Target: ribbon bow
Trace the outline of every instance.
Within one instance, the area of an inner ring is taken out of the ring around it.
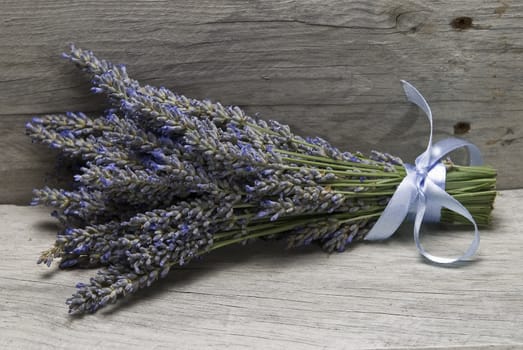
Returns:
[[[446,169],[440,160],[449,153],[459,148],[466,147],[469,152],[469,165],[475,166],[483,164],[479,149],[474,145],[466,141],[455,138],[447,138],[432,145],[433,124],[431,110],[425,99],[417,89],[409,83],[402,80],[402,85],[407,98],[411,102],[415,104],[425,112],[430,124],[430,134],[427,149],[415,159],[415,166],[408,164],[404,165],[407,173],[390,200],[383,213],[365,238],[367,240],[381,240],[390,237],[401,224],[406,216],[411,212],[415,212],[414,230],[414,238],[416,246],[421,255],[434,263],[445,264],[450,264],[468,259],[474,255],[479,247],[480,237],[477,225],[469,211],[460,203],[445,191],[445,183]],[[420,242],[420,229],[423,221],[436,222],[440,220],[442,207],[448,208],[469,220],[474,225],[474,237],[466,252],[457,258],[439,257],[427,253]]]

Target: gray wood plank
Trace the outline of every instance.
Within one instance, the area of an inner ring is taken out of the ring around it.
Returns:
[[[145,83],[166,86],[192,97],[212,99],[243,106],[248,112],[289,123],[299,135],[321,135],[343,149],[367,151],[374,149],[388,151],[411,161],[423,150],[427,136],[427,123],[416,110],[405,102],[399,83],[400,78],[411,81],[426,95],[435,114],[436,139],[456,134],[478,144],[488,163],[499,169],[499,188],[523,187],[521,152],[523,136],[523,72],[521,24],[523,3],[478,0],[398,1],[381,0],[372,2],[353,0],[258,1],[206,0],[191,3],[183,1],[58,1],[0,0],[0,130],[10,138],[0,138],[0,203],[26,203],[29,198],[27,189],[41,184],[43,175],[51,169],[42,165],[42,152],[28,146],[21,128],[30,115],[71,110],[100,111],[103,102],[89,94],[87,81],[73,67],[57,58],[70,42],[96,51],[100,56],[128,64],[130,72]],[[461,123],[470,123],[470,131],[460,135],[466,128],[454,128]],[[20,152],[9,152],[15,146]]]
[[[19,118],[7,116],[2,116],[0,120],[0,203],[13,203],[27,205],[31,202],[33,188],[40,188],[45,185],[54,186],[63,186],[67,187],[71,181],[70,171],[64,170],[60,162],[57,161],[57,153],[46,148],[36,144],[32,144],[30,139],[25,135],[24,126],[27,121],[30,117],[26,116]]]
[[[456,268],[441,268],[423,262],[416,252],[408,224],[387,242],[357,245],[345,253],[328,255],[313,247],[287,251],[275,242],[260,242],[218,251],[171,273],[166,279],[113,308],[82,318],[72,318],[67,315],[64,299],[72,293],[76,282],[87,280],[95,271],[62,271],[34,265],[40,251],[47,248],[53,239],[54,227],[45,209],[4,205],[0,207],[0,257],[0,348],[90,349],[98,346],[118,348],[192,349],[196,348],[229,349],[319,349],[391,349],[440,348],[465,349],[513,349],[522,347],[523,289],[521,213],[517,206],[523,199],[523,190],[502,191],[498,198],[492,227],[483,230],[481,251],[473,263]],[[434,253],[448,253],[466,246],[471,236],[469,232],[452,228],[424,238],[426,246]]]

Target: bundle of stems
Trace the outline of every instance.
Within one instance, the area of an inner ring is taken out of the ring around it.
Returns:
[[[287,125],[248,116],[239,107],[228,107],[206,100],[191,99],[166,89],[143,85],[129,77],[125,66],[98,59],[92,52],[71,47],[71,52],[63,55],[91,77],[93,92],[106,94],[112,107],[96,118],[81,113],[70,113],[37,117],[27,124],[27,132],[34,141],[45,144],[80,163],[73,190],[46,187],[35,191],[33,203],[55,207],[53,214],[63,225],[53,246],[42,254],[38,262],[50,265],[56,259],[62,268],[101,266],[101,270],[87,283],[78,283],[76,292],[67,302],[72,313],[93,312],[166,276],[170,269],[222,247],[259,238],[287,240],[289,248],[318,242],[326,251],[343,251],[350,244],[362,240],[379,217],[406,173],[401,158],[375,151],[368,156],[358,153],[342,152],[321,138],[304,138],[292,133]],[[446,190],[466,207],[479,225],[488,225],[495,195],[496,171],[489,167],[457,166],[447,159]],[[450,223],[466,223],[462,217],[444,209],[440,221]]]

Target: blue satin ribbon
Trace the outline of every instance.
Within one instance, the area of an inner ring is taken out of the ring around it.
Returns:
[[[465,147],[469,153],[469,165],[473,166],[482,165],[482,159],[479,149],[474,145],[464,140],[453,138],[447,138],[432,145],[433,124],[431,110],[425,99],[417,89],[409,83],[402,80],[402,85],[408,100],[415,104],[425,112],[430,124],[430,134],[427,149],[415,159],[415,165],[404,164],[407,173],[390,200],[383,213],[365,238],[367,240],[381,240],[389,238],[397,229],[408,214],[415,214],[414,225],[414,238],[416,246],[421,255],[432,262],[440,264],[450,264],[466,260],[473,256],[479,248],[480,237],[477,225],[469,211],[460,203],[445,191],[445,178],[446,170],[441,161],[447,154],[457,149]],[[420,241],[420,230],[423,221],[436,222],[440,220],[442,206],[464,217],[474,225],[474,237],[469,247],[461,256],[453,258],[435,256],[426,252]]]

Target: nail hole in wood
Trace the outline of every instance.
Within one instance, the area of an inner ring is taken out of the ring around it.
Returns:
[[[462,135],[470,131],[470,123],[466,122],[459,122],[454,125],[454,134],[457,135]]]
[[[473,20],[471,17],[465,16],[461,16],[453,19],[450,24],[454,29],[460,30],[464,30],[468,29],[472,27]]]

